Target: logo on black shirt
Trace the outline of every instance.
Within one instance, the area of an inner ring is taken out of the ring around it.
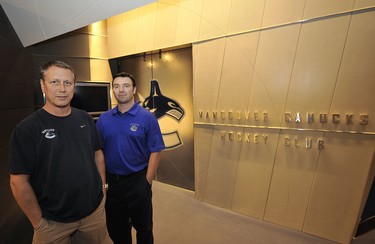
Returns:
[[[43,133],[45,136],[45,138],[50,139],[52,139],[56,137],[56,134],[54,133],[54,129],[46,129],[42,131],[42,135]]]

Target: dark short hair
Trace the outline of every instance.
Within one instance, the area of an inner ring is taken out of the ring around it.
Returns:
[[[69,70],[73,73],[74,78],[74,82],[76,79],[75,73],[72,67],[64,62],[56,60],[52,60],[54,61],[48,61],[43,63],[40,68],[40,77],[43,81],[44,80],[46,71],[51,67],[53,66]]]
[[[113,81],[115,78],[122,77],[127,77],[131,79],[133,87],[136,87],[136,82],[134,76],[132,74],[125,72],[119,72],[121,73],[116,73],[118,74],[114,75],[112,82],[113,85]]]

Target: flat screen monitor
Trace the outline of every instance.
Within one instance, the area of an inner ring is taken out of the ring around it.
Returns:
[[[111,108],[110,83],[108,82],[83,82],[77,81],[76,83],[74,96],[71,102],[71,106],[80,109],[84,110],[94,117],[98,116]]]

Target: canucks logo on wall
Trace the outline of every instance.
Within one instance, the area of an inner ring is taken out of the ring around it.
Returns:
[[[157,80],[151,80],[151,84],[150,95],[143,101],[142,106],[152,112],[158,120],[166,116],[172,119],[178,123],[181,121],[184,116],[185,112],[184,110],[177,101],[162,94]],[[171,132],[163,133],[163,138],[166,148],[173,148],[178,146],[182,144],[182,142],[178,132],[177,127]]]

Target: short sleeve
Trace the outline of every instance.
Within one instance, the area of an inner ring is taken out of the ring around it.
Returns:
[[[152,152],[158,152],[163,150],[164,149],[165,149],[164,143],[161,132],[159,124],[157,119],[151,114],[149,122],[148,140],[147,144],[148,142],[149,151]]]

